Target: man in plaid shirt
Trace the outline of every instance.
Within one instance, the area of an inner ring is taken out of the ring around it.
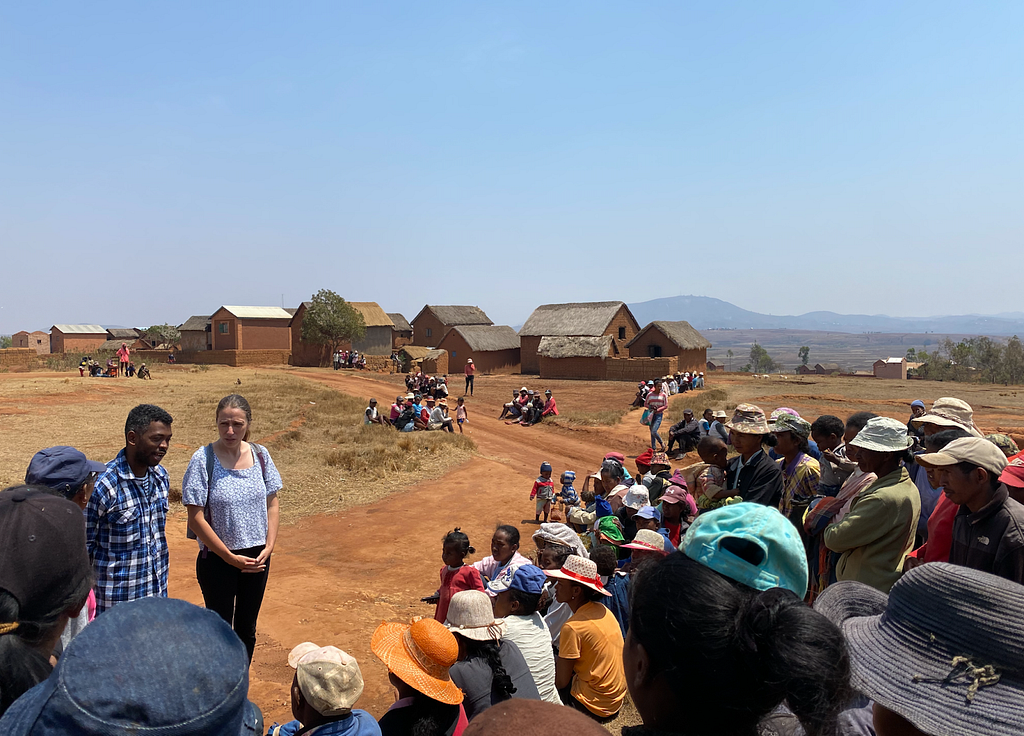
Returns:
[[[165,531],[169,484],[168,473],[160,464],[167,451],[172,435],[172,417],[160,407],[143,403],[130,411],[125,427],[126,446],[107,466],[107,470],[98,479],[86,509],[86,532],[87,548],[95,571],[97,612],[102,612],[116,604],[150,596],[166,597],[169,562]]]

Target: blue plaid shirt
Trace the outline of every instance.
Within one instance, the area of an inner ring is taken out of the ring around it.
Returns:
[[[165,524],[168,505],[169,475],[162,466],[151,467],[145,477],[138,478],[133,474],[123,449],[107,466],[107,470],[98,479],[86,510],[87,548],[95,571],[97,612],[102,612],[119,603],[146,597],[166,597],[169,563],[165,532]]]

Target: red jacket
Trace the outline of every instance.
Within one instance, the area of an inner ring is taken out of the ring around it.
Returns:
[[[961,506],[950,501],[943,492],[939,497],[936,505],[927,523],[928,535],[928,541],[909,555],[925,562],[949,562],[952,542],[954,520]]]

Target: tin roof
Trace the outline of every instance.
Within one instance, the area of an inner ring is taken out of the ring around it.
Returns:
[[[54,324],[51,329],[55,329],[64,334],[77,334],[106,335],[108,331],[101,326],[94,324]]]
[[[230,306],[226,305],[221,307],[237,318],[242,319],[285,319],[290,320],[292,316],[288,311],[280,307],[256,306]]]

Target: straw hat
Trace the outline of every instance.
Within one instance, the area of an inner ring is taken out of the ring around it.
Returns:
[[[1000,577],[948,563],[934,562],[909,570],[891,589],[884,615],[848,619],[842,626],[850,653],[853,686],[873,700],[896,713],[927,734],[1019,736],[1024,730],[1024,640],[1020,635],[1020,612],[1024,606],[1024,587]]]
[[[851,580],[846,580],[829,585],[816,599],[813,604],[813,609],[823,615],[839,628],[844,622],[852,618],[881,615],[885,610],[888,598],[886,594],[862,582]]]
[[[631,543],[620,546],[627,549],[654,552],[664,555],[670,554],[665,542],[667,541],[663,535],[656,531],[648,529],[642,529],[637,531],[636,535]]]
[[[454,594],[450,602],[445,625],[451,632],[476,641],[498,641],[505,635],[505,620],[495,620],[490,597],[484,592],[477,590],[465,590]]]
[[[766,435],[771,432],[763,410],[756,405],[743,403],[738,405],[734,411],[733,418],[724,425],[729,429],[744,434]]]
[[[590,588],[606,596],[612,595],[604,588],[598,575],[596,562],[574,555],[570,555],[565,562],[560,570],[544,570],[548,577],[567,580]]]
[[[973,409],[967,402],[953,397],[944,397],[936,400],[933,404],[931,410],[911,420],[913,425],[930,424],[945,427],[965,429],[978,438],[983,436],[977,428],[973,420]]]
[[[464,694],[451,680],[449,669],[458,659],[458,643],[453,634],[441,623],[433,619],[418,618],[407,624],[382,622],[371,637],[371,650],[397,677],[418,691],[437,701],[452,705],[462,703]]]
[[[913,437],[908,437],[906,425],[899,421],[888,417],[875,417],[869,420],[864,427],[849,444],[861,448],[881,452],[900,452],[906,450],[914,444]]]

